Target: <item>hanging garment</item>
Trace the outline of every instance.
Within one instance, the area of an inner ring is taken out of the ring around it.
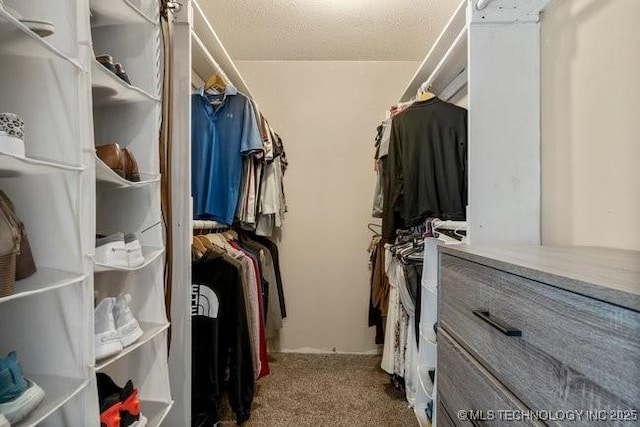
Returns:
[[[467,196],[467,111],[460,107],[444,102],[437,98],[433,98],[426,101],[416,102],[393,118],[384,188],[383,236],[386,241],[392,242],[398,228],[409,227],[422,223],[426,217],[438,217],[444,219],[463,220],[466,214]]]
[[[210,323],[192,325],[192,342],[197,350],[192,351],[192,414],[193,420],[210,420],[214,423],[219,421],[220,397],[222,395],[223,383],[228,366],[229,377],[227,391],[229,402],[236,416],[237,423],[241,424],[249,418],[255,389],[253,365],[251,355],[251,344],[245,306],[245,298],[240,278],[241,270],[236,266],[226,261],[220,256],[210,256],[192,265],[192,280],[195,285],[208,288],[215,293],[219,301],[217,335]]]
[[[230,83],[222,94],[205,92],[203,88],[198,89],[192,96],[192,193],[194,200],[194,214],[195,218],[211,219],[227,225],[232,224],[236,210],[241,183],[243,157],[263,150],[262,138],[258,128],[253,106],[248,98],[239,93]]]
[[[383,218],[384,194],[383,190],[386,173],[386,168],[389,146],[391,130],[392,119],[390,118],[383,122],[379,128],[377,137],[376,138],[376,154],[375,156],[377,176],[373,202],[372,217],[377,218]]]
[[[253,234],[249,234],[250,239],[263,245],[268,249],[272,257],[274,265],[277,288],[278,297],[281,314],[283,319],[286,318],[286,307],[284,289],[280,267],[279,256],[279,251],[277,245],[269,239],[265,237]]]

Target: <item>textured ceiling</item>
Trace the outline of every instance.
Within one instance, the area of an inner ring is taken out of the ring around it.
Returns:
[[[422,60],[461,0],[198,0],[201,7],[231,56],[237,60],[358,60],[387,61]]]

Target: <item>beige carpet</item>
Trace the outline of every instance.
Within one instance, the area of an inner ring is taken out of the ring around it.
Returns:
[[[271,375],[258,381],[257,392],[253,405],[251,419],[244,426],[289,427],[312,426],[316,427],[331,426],[350,426],[413,427],[417,426],[417,421],[402,394],[389,385],[388,375],[380,369],[380,356],[352,355],[329,355],[277,353],[271,356]],[[225,404],[222,426],[230,426],[235,424],[233,414]]]

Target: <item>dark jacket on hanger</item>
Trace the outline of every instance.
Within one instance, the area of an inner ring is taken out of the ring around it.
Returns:
[[[250,239],[263,245],[267,247],[271,253],[274,264],[275,269],[276,281],[278,292],[278,296],[280,304],[282,318],[286,318],[286,313],[285,298],[280,268],[278,248],[276,244],[272,241],[266,237],[257,235],[253,233],[249,234]]]
[[[436,98],[415,103],[393,118],[387,168],[384,185],[383,236],[387,242],[392,242],[397,229],[418,225],[428,217],[437,217],[443,219],[464,220],[466,215],[467,193],[467,110]]]
[[[214,423],[219,421],[219,407],[227,366],[229,370],[229,378],[227,391],[230,404],[236,415],[237,423],[240,424],[249,419],[255,388],[250,333],[246,314],[244,294],[241,279],[241,272],[238,266],[226,261],[223,257],[210,254],[207,258],[192,265],[192,281],[194,285],[206,286],[215,292],[219,300],[219,309],[216,328],[216,333],[200,321],[193,323],[192,381],[193,379],[192,420],[205,415]],[[217,345],[213,348],[205,342],[213,342]],[[199,348],[204,351],[195,351]]]

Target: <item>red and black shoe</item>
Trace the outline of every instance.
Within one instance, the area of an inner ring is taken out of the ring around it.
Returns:
[[[118,424],[108,425],[103,427],[145,427],[147,424],[147,419],[140,413],[140,403],[138,397],[138,389],[134,388],[131,380],[127,381],[126,385],[122,388],[115,384],[109,376],[103,373],[97,373],[97,379],[100,402],[107,399],[117,399],[118,405]]]
[[[120,402],[119,395],[115,394],[108,396],[107,397],[100,396],[100,427],[121,427],[121,421],[120,410],[123,404]]]

